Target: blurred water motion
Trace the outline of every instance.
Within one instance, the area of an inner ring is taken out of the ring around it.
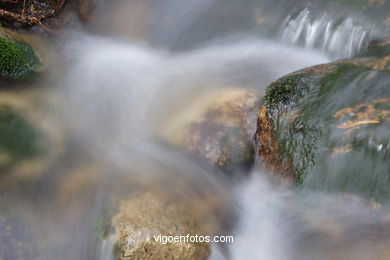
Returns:
[[[220,248],[214,247],[211,259],[386,259],[390,227],[388,216],[380,215],[370,203],[357,197],[298,191],[288,187],[276,185],[257,170],[246,180],[236,183],[214,168],[190,158],[166,145],[160,138],[160,130],[175,123],[173,119],[191,103],[215,95],[216,91],[236,87],[264,92],[267,85],[277,78],[302,68],[326,62],[335,57],[348,57],[357,53],[371,38],[369,29],[354,22],[354,18],[345,16],[341,23],[325,13],[314,19],[308,8],[285,16],[294,1],[282,1],[271,9],[264,19],[272,15],[276,21],[269,21],[273,33],[253,29],[264,22],[259,16],[271,2],[265,1],[257,6],[256,1],[180,0],[159,1],[145,0],[123,1],[100,1],[86,29],[74,29],[67,31],[59,47],[64,61],[64,71],[61,76],[48,74],[47,87],[38,89],[37,93],[44,99],[53,96],[57,99],[55,114],[60,123],[53,122],[64,133],[63,154],[38,179],[23,181],[2,188],[0,199],[0,259],[109,259],[113,258],[110,224],[118,201],[136,191],[151,190],[187,205],[189,211],[199,214],[207,212],[207,217],[201,216],[203,229],[225,229],[235,235],[235,244]],[[216,207],[214,211],[203,210],[211,204]]]

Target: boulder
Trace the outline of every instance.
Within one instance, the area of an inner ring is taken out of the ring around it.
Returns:
[[[156,194],[150,193],[144,193],[133,196],[131,199],[122,201],[120,205],[118,214],[112,219],[112,225],[115,229],[115,243],[117,259],[175,259],[179,260],[194,259],[207,259],[210,253],[210,245],[205,242],[188,241],[184,238],[188,233],[192,236],[199,235],[197,236],[205,235],[203,231],[199,229],[195,220],[185,209],[182,205],[175,203],[170,200]],[[182,240],[178,242],[171,242],[164,241],[164,236],[182,236]],[[159,235],[162,241],[158,240]]]
[[[84,22],[88,22],[96,6],[96,1],[94,0],[75,0],[76,4],[77,12],[79,19]]]
[[[255,132],[256,118],[256,112],[260,105],[261,95],[255,91],[241,88],[229,88],[214,91],[198,98],[191,102],[182,110],[175,114],[174,118],[162,130],[160,134],[167,143],[195,157],[206,161],[212,165],[226,171],[230,171],[234,168],[242,166],[250,166],[254,160],[253,137]]]
[[[63,140],[64,136],[59,125],[58,119],[53,110],[53,100],[48,96],[42,97],[34,91],[26,90],[20,91],[4,91],[0,92],[0,186],[8,184],[12,182],[29,180],[40,176],[50,169],[64,149]]]
[[[78,0],[79,4],[79,14],[82,20],[86,21],[88,18],[88,26],[91,31],[106,35],[110,35],[128,40],[145,42],[149,42],[151,36],[150,33],[150,27],[153,17],[153,8],[156,1],[150,0],[139,0],[117,1],[104,1],[98,4],[95,4],[95,9],[91,13],[93,4],[96,0]]]
[[[286,76],[272,83],[267,89],[265,97],[265,103],[260,112],[256,137],[259,147],[259,152],[265,165],[269,168],[293,179],[304,186],[322,190],[355,192],[378,199],[388,197],[389,193],[389,158],[390,141],[389,137],[390,121],[390,89],[387,83],[390,79],[390,60],[387,55],[379,58],[375,57],[362,57],[339,61],[302,70]]]
[[[41,70],[41,62],[36,52],[26,40],[24,37],[10,30],[0,27],[0,78],[12,80],[22,80],[27,78],[31,76],[35,73]]]
[[[133,154],[122,163],[113,163],[102,158],[91,161],[85,158],[66,172],[58,183],[56,204],[58,208],[56,212],[75,230],[82,229],[89,234],[81,234],[77,239],[68,237],[66,243],[81,243],[78,241],[89,241],[88,252],[92,255],[98,254],[111,259],[113,251],[118,259],[206,259],[210,249],[208,243],[201,243],[189,242],[164,244],[153,240],[153,236],[166,235],[217,235],[229,224],[232,202],[222,178],[215,178],[190,160],[176,152],[170,152],[165,146],[160,152],[158,147],[154,147],[152,155]],[[65,242],[60,240],[55,246],[60,248]],[[100,247],[99,254],[95,247]],[[91,201],[95,202],[91,208]]]
[[[363,49],[358,55],[360,57],[373,57],[382,58],[387,56],[390,55],[390,41],[374,41],[370,43],[367,48]]]

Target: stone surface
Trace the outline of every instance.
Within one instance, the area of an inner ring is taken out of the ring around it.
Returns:
[[[117,258],[122,260],[133,259],[175,259],[179,260],[194,259],[207,259],[210,253],[210,245],[207,243],[193,243],[185,241],[164,244],[155,240],[155,236],[168,236],[204,235],[199,229],[194,219],[185,209],[182,205],[174,203],[170,200],[152,193],[137,194],[128,200],[124,200],[120,205],[119,212],[113,219],[112,224],[115,229],[115,246],[117,249]]]
[[[0,77],[4,79],[9,79],[13,80],[18,79],[26,79],[39,70],[40,66],[40,60],[37,55],[35,51],[25,39],[26,38],[10,30],[0,27]]]
[[[256,119],[256,112],[260,105],[261,95],[255,91],[237,88],[228,88],[215,91],[199,98],[189,104],[172,119],[162,131],[161,135],[166,142],[171,145],[178,148],[195,157],[207,161],[212,165],[224,170],[228,171],[236,167],[251,165],[254,158],[253,139],[255,131]]]
[[[19,91],[4,91],[0,92],[0,180],[0,186],[6,185],[12,182],[25,181],[42,175],[52,166],[64,149],[64,136],[59,125],[58,119],[53,110],[53,100],[48,96],[42,97],[34,91],[25,90]]]
[[[127,1],[103,1],[97,5],[91,14],[90,8],[83,11],[85,8],[79,9],[84,13],[88,10],[88,23],[89,27],[92,31],[107,35],[123,38],[134,41],[149,42],[151,36],[149,32],[151,30],[150,25],[153,18],[153,6],[156,1],[152,0],[129,0]],[[86,20],[86,15],[82,14],[82,19]],[[78,0],[82,2],[86,0]],[[92,1],[88,0],[87,3]]]
[[[267,89],[264,105],[259,115],[257,138],[260,148],[259,152],[263,159],[265,165],[270,165],[270,168],[287,176],[291,176],[299,183],[312,188],[333,191],[347,191],[360,193],[370,197],[380,199],[388,196],[389,156],[390,141],[389,136],[390,90],[387,84],[390,79],[388,55],[380,58],[374,57],[367,57],[338,61],[330,64],[320,65],[288,75],[272,83]]]

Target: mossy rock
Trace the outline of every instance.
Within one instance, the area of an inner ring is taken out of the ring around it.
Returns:
[[[362,57],[366,56],[367,57],[377,57],[379,58],[384,57],[390,55],[390,41],[377,42],[373,41],[375,42],[370,43],[368,47],[361,51],[358,55],[358,56]]]
[[[19,113],[9,105],[4,104],[0,106],[0,151],[2,160],[2,164],[0,166],[2,171],[7,170],[13,166],[18,160],[33,159],[45,154],[44,148],[40,145],[40,141],[42,138],[42,134],[35,128]]]
[[[63,135],[59,126],[55,122],[55,115],[50,115],[51,101],[40,98],[35,93],[23,91],[24,92],[0,92],[0,186],[13,182],[21,180],[25,181],[29,179],[39,176],[49,169],[50,167],[59,156],[63,148]]]
[[[264,107],[259,116],[257,138],[265,165],[272,165],[274,169],[294,178],[296,182],[305,187],[331,191],[343,191],[360,193],[371,198],[381,199],[390,196],[390,170],[388,166],[390,162],[390,89],[388,85],[390,79],[389,60],[385,57],[380,59],[374,58],[361,58],[339,61],[331,64],[321,65],[294,73],[276,81],[267,88]]]
[[[32,47],[22,37],[15,33],[6,29],[0,27],[0,78],[3,78],[13,80],[21,80],[26,79],[38,71],[41,64],[40,60]]]

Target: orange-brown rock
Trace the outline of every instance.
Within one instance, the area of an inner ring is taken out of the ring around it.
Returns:
[[[268,119],[267,112],[267,108],[264,104],[260,111],[258,119],[257,127],[256,136],[258,151],[259,156],[263,166],[279,179],[290,182],[295,180],[295,175],[294,170],[292,166],[292,162],[286,157],[280,149],[277,139],[273,131],[273,127],[272,122]]]

